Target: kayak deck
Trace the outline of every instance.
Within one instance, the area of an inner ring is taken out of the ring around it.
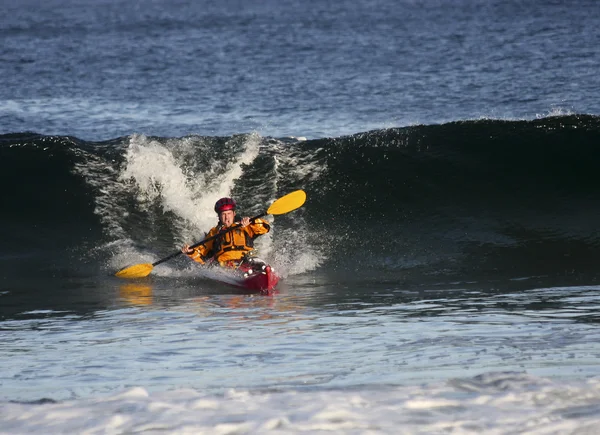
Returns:
[[[243,263],[239,269],[243,274],[243,287],[249,290],[268,292],[274,290],[280,278],[275,272],[271,266],[265,263],[261,264],[249,264]]]
[[[247,292],[259,292],[265,294],[273,292],[280,279],[279,275],[275,272],[274,268],[262,260],[256,258],[252,258],[243,262],[238,266],[234,268],[221,267],[216,265],[205,269],[203,275],[207,278],[222,282],[233,286]]]

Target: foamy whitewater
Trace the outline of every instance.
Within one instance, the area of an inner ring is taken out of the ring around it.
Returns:
[[[151,395],[144,388],[133,388],[120,394],[106,398],[56,404],[42,404],[35,407],[21,404],[4,404],[1,409],[5,418],[4,433],[157,433],[204,434],[267,433],[338,433],[361,434],[392,433],[487,433],[491,434],[536,433],[548,434],[561,433],[596,433],[599,424],[600,386],[594,381],[573,384],[566,387],[548,380],[511,373],[500,373],[469,379],[458,379],[449,384],[433,384],[422,387],[395,387],[344,391],[314,392],[303,391],[250,393],[243,391],[230,390],[219,396],[206,396],[194,390],[180,390]]]

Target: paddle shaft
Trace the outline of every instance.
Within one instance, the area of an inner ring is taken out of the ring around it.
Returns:
[[[222,235],[227,233],[235,229],[240,227],[240,225],[235,225],[213,236],[204,239],[190,246],[190,248],[194,248],[204,244],[221,236]],[[153,267],[164,262],[169,260],[183,253],[181,251],[177,251],[172,254],[153,263],[152,264]],[[252,218],[249,220],[253,221],[267,215],[267,213],[263,213]]]

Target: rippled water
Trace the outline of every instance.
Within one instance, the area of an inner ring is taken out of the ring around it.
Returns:
[[[593,0],[578,0],[574,3],[536,1],[358,1],[216,2],[159,0],[136,2],[105,0],[101,3],[25,0],[19,3],[0,3],[0,34],[6,42],[0,49],[3,85],[0,89],[0,133],[30,131],[47,134],[74,135],[82,139],[100,140],[136,133],[166,136],[180,136],[192,133],[226,135],[257,130],[264,135],[321,137],[355,133],[376,128],[477,118],[531,118],[558,110],[600,114],[598,102],[597,46],[600,41],[597,6]]]
[[[600,374],[600,335],[597,325],[600,286],[524,289],[521,281],[513,291],[479,288],[477,284],[451,288],[403,288],[389,285],[372,285],[370,298],[357,297],[356,291],[338,284],[316,285],[301,279],[291,279],[279,293],[271,297],[216,293],[214,285],[198,280],[179,281],[179,287],[159,279],[143,283],[114,283],[108,295],[114,299],[106,308],[86,312],[41,310],[25,312],[1,324],[0,356],[5,362],[0,377],[1,390],[0,419],[6,433],[43,433],[48,430],[105,433],[154,430],[171,433],[294,433],[327,431],[393,433],[397,424],[412,433],[445,431],[505,433],[530,429],[540,433],[579,430],[599,424],[600,394],[594,379]]]
[[[559,378],[579,378],[599,375],[600,335],[597,325],[600,287],[543,288],[508,293],[495,290],[429,288],[406,290],[377,285],[366,300],[339,286],[294,286],[293,280],[278,294],[271,297],[211,293],[211,288],[173,287],[170,283],[146,284],[121,284],[115,290],[113,307],[81,315],[51,311],[24,312],[13,320],[3,322],[2,356],[11,362],[2,372],[2,395],[4,399],[32,401],[46,398],[57,400],[87,397],[142,385],[152,391],[189,387],[205,392],[218,394],[229,389],[270,390],[329,388],[352,388],[364,385],[397,385],[416,384],[499,371],[524,371],[535,376]],[[336,303],[327,300],[335,295]]]

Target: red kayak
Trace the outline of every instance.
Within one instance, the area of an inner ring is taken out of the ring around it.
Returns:
[[[240,283],[243,288],[252,291],[259,291],[264,293],[268,293],[274,290],[280,278],[275,272],[271,266],[254,258],[252,263],[243,262],[238,269],[238,271],[243,273]]]
[[[204,273],[205,277],[229,284],[249,292],[259,292],[265,294],[269,294],[273,292],[280,278],[273,268],[265,262],[257,258],[247,258],[239,266],[230,268],[217,266],[206,268]]]

